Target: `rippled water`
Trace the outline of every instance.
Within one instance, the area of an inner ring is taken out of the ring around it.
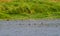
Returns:
[[[7,22],[7,21],[3,21],[4,22],[0,21],[0,36],[60,36],[60,23],[57,23],[57,24],[56,23],[54,24],[53,23],[50,24],[50,23],[49,24],[40,24],[38,23],[38,24],[34,23],[32,24],[31,22],[30,23],[27,23],[26,21],[24,25],[24,22],[21,22],[21,21],[20,22],[12,22],[12,21],[9,21]],[[12,23],[11,22],[12,22]],[[21,22],[21,23],[20,23]]]

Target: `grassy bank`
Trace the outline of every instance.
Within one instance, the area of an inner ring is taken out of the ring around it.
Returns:
[[[7,2],[3,0],[4,1],[0,1],[0,19],[46,19],[44,18],[49,19],[53,19],[60,18],[60,2],[58,0],[57,2],[55,1],[51,2],[53,1],[45,0],[10,0],[10,2]]]

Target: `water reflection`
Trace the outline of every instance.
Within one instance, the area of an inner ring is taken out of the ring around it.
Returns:
[[[27,26],[31,27],[29,26],[34,27],[44,27],[42,26],[49,27],[59,27],[60,25],[60,24],[39,24],[33,23],[35,24],[19,24],[19,26]]]

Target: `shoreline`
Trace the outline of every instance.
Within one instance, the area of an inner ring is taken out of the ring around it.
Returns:
[[[34,20],[28,19],[30,20],[0,20],[0,24],[60,24],[60,19],[50,20]]]

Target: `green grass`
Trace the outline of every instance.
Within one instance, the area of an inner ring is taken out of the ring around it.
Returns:
[[[49,2],[48,0],[15,0],[12,2],[0,2],[0,19],[59,19],[60,17],[60,2],[55,2],[57,3],[53,2]]]

